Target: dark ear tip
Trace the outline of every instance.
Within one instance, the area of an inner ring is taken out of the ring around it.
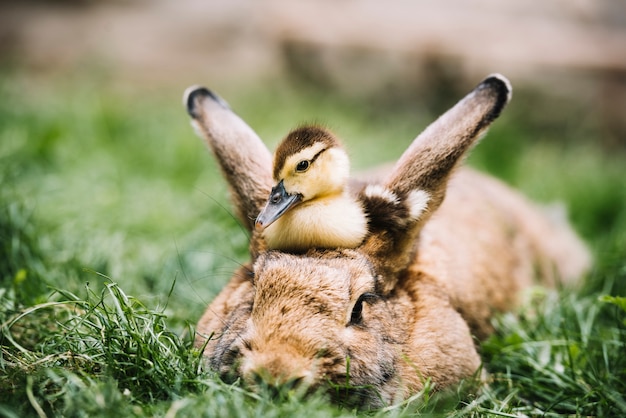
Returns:
[[[490,75],[481,82],[478,88],[486,88],[495,92],[499,98],[502,98],[505,103],[511,100],[512,92],[512,87],[510,81],[504,76],[498,73],[495,73]]]
[[[194,85],[186,89],[183,96],[183,105],[185,106],[188,113],[193,119],[199,116],[199,106],[203,100],[208,99],[213,100],[221,106],[227,109],[229,108],[228,104],[220,97],[206,87]]]
[[[492,109],[487,116],[486,121],[490,122],[497,118],[501,112],[511,99],[512,95],[512,86],[507,78],[500,74],[491,74],[478,85],[474,91],[478,94],[485,94],[490,96],[490,100],[494,100]]]

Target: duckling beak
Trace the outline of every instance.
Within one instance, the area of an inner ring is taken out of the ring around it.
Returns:
[[[302,195],[298,194],[290,194],[286,192],[282,179],[277,185],[272,188],[269,199],[261,212],[256,219],[255,226],[258,230],[262,230],[266,228],[279,218],[291,208],[301,202]]]

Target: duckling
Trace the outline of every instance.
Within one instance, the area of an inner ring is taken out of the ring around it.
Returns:
[[[274,159],[273,177],[276,182],[263,209],[256,219],[255,226],[261,231],[269,249],[274,249],[293,252],[302,252],[312,248],[353,248],[361,244],[368,230],[368,220],[362,204],[356,197],[350,194],[347,187],[350,167],[349,159],[341,144],[331,132],[318,126],[304,126],[291,131],[277,148]]]

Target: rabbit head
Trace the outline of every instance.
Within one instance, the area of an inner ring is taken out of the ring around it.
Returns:
[[[305,255],[294,255],[272,251],[261,254],[253,265],[254,277],[244,281],[226,304],[233,304],[224,311],[211,312],[212,319],[217,319],[217,332],[208,343],[206,351],[211,367],[228,380],[240,377],[251,387],[261,385],[274,387],[302,385],[310,391],[322,387],[343,389],[340,393],[330,390],[343,402],[348,401],[371,407],[383,405],[422,388],[426,379],[436,377],[436,384],[443,387],[471,376],[479,368],[480,362],[466,323],[450,304],[447,295],[426,277],[413,278],[420,284],[406,289],[398,288],[392,295],[384,296],[380,293],[380,279],[371,260],[359,250],[311,251]]]

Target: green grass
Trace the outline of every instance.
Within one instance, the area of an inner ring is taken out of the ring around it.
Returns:
[[[8,74],[0,82],[0,325],[0,416],[356,416],[364,413],[331,405],[323,394],[304,399],[289,391],[276,396],[250,393],[240,386],[223,383],[202,365],[200,353],[192,345],[194,323],[240,262],[246,261],[247,236],[233,219],[224,183],[209,152],[194,135],[179,100],[184,87],[130,91],[100,86],[96,80],[35,86]],[[580,289],[555,293],[535,288],[521,312],[496,318],[497,333],[481,346],[490,381],[472,395],[461,389],[433,396],[428,389],[405,402],[367,415],[380,416],[444,415],[459,416],[617,416],[626,415],[626,177],[625,150],[604,150],[595,119],[580,109],[530,94],[520,94],[471,156],[470,163],[505,179],[541,202],[566,202],[574,223],[594,251],[597,266]],[[431,118],[424,103],[380,108],[373,99],[356,101],[270,83],[262,87],[217,89],[272,148],[286,131],[302,121],[323,121],[345,139],[357,169],[395,159]]]

